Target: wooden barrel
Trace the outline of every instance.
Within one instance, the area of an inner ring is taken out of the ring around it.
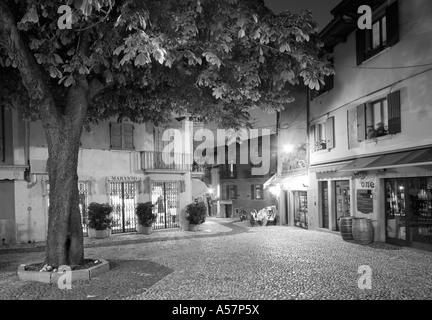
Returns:
[[[354,218],[352,224],[352,232],[354,240],[358,243],[363,244],[369,244],[373,243],[374,237],[374,231],[372,223],[373,222],[369,219],[361,218]]]
[[[350,240],[354,240],[352,232],[352,226],[353,218],[351,217],[341,217],[340,222],[340,230],[342,238],[346,241]]]

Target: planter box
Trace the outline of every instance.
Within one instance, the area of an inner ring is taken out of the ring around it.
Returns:
[[[199,225],[193,224],[189,224],[189,231],[198,231],[198,229]]]
[[[137,224],[137,232],[140,234],[150,235],[152,231],[153,227],[152,226],[148,227],[144,226],[140,224]]]
[[[88,230],[88,236],[91,238],[101,239],[109,237],[111,234],[111,229],[99,230],[97,230],[90,228]]]

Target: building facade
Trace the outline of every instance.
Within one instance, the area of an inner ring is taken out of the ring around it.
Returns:
[[[374,227],[374,240],[378,241],[429,249],[432,243],[432,97],[430,86],[432,79],[432,2],[427,0],[371,1],[344,0],[332,12],[334,19],[320,34],[334,62],[335,76],[327,84],[310,102],[308,122],[309,127],[310,157],[308,200],[308,223],[310,228],[322,228],[339,231],[338,221],[341,216],[371,219]],[[373,11],[372,29],[360,30],[357,26],[357,9],[364,4],[370,5]]]
[[[245,141],[241,144],[236,144],[235,149],[231,149],[227,147],[221,146],[226,149],[225,155],[226,155],[225,163],[215,166],[212,171],[213,177],[213,189],[216,190],[217,204],[218,217],[238,217],[240,210],[244,210],[248,213],[254,210],[259,210],[269,206],[277,205],[277,200],[268,189],[264,188],[266,181],[276,172],[277,154],[277,140],[275,135],[267,135]],[[253,168],[267,167],[263,163],[268,160],[268,169],[258,175],[253,173]],[[269,155],[267,160],[260,159],[254,160],[254,155],[264,158],[264,153]],[[256,142],[255,146],[259,149],[254,152],[250,152],[254,145],[253,141]],[[248,159],[247,164],[241,161],[242,157]],[[234,152],[235,154],[230,162],[230,152]],[[263,148],[263,144],[268,144],[264,147]]]
[[[134,210],[137,203],[150,201],[157,205],[153,208],[158,217],[154,228],[188,228],[184,209],[193,199],[191,148],[193,139],[190,133],[192,125],[188,118],[174,119],[164,127],[156,127],[150,123],[136,124],[125,121],[119,123],[114,120],[86,126],[83,131],[78,166],[80,205],[83,218],[83,226],[85,231],[86,208],[90,202],[110,203],[114,208],[112,233],[135,232],[137,221]],[[31,121],[23,120],[23,116],[19,108],[8,109],[2,105],[0,115],[0,204],[0,239],[5,243],[24,243],[45,241],[48,227],[49,183],[46,167],[48,155],[46,139],[40,121]],[[166,153],[166,147],[173,143],[170,139],[176,129],[181,134],[183,142],[180,152],[174,154]]]
[[[308,165],[309,159],[307,115],[308,107],[308,92],[306,87],[298,85],[290,88],[290,93],[295,100],[289,104],[279,113],[277,142],[278,148],[277,174],[273,176],[265,183],[264,187],[269,190],[272,194],[278,198],[278,217],[281,225],[295,226],[308,229],[308,203],[307,199],[308,181]]]

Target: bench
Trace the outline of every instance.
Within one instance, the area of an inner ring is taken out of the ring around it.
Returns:
[[[270,206],[272,207],[267,207],[262,209],[258,212],[255,210],[250,213],[250,223],[252,227],[256,224],[262,226],[262,220],[263,220],[262,216],[264,213],[267,217],[267,225],[276,225],[276,221],[277,219],[276,215],[277,211],[275,206]]]

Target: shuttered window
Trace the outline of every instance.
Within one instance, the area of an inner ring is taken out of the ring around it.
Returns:
[[[237,186],[233,185],[227,185],[225,191],[225,200],[236,200],[237,198]]]
[[[134,128],[132,124],[118,123],[110,123],[110,129],[111,149],[116,150],[134,150],[134,146],[133,135]]]
[[[367,139],[373,139],[390,134],[396,134],[401,133],[401,114],[400,91],[396,91],[396,92],[389,94],[386,98],[375,100],[359,106],[357,108],[358,141],[363,141]]]
[[[263,185],[261,184],[257,184],[259,185],[251,185],[251,199],[254,200],[262,200],[264,199],[263,190]]]
[[[396,1],[387,7],[384,14],[382,14],[374,19],[371,30],[356,30],[356,37],[357,65],[361,64],[366,60],[372,57],[386,48],[394,45],[399,42],[399,8],[398,1]]]
[[[310,128],[310,139],[312,147],[311,151],[313,152],[325,150],[330,150],[335,148],[335,134],[334,129],[335,121],[334,117],[329,117],[326,121],[312,126]]]

